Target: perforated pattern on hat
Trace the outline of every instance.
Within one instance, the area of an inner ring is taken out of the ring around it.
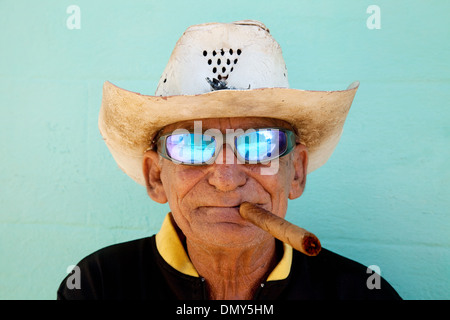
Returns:
[[[205,62],[210,66],[211,73],[211,77],[220,80],[226,80],[230,75],[233,71],[235,66],[239,61],[239,57],[242,53],[242,50],[240,48],[236,49],[230,48],[229,49],[223,48],[212,50],[203,50],[202,54],[205,58]]]

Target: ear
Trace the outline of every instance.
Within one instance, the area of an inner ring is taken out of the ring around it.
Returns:
[[[308,152],[306,146],[301,144],[297,144],[293,151],[293,155],[294,177],[291,182],[291,186],[289,194],[289,199],[295,199],[301,196],[304,190],[306,182],[307,171],[308,159]]]
[[[145,179],[147,191],[148,194],[151,199],[159,203],[167,203],[167,198],[161,179],[161,169],[159,161],[159,155],[154,150],[149,150],[144,153],[143,160],[143,172]]]

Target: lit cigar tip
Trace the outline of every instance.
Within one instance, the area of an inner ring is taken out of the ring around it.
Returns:
[[[311,256],[315,256],[319,254],[321,250],[321,244],[319,240],[315,235],[311,234],[308,234],[310,235],[304,237],[303,246],[304,249],[306,254]]]

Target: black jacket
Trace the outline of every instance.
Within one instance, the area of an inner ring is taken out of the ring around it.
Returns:
[[[62,282],[57,292],[58,299],[181,299],[189,300],[208,299],[205,280],[201,277],[197,277],[185,274],[175,269],[164,260],[157,248],[155,236],[145,238],[114,245],[104,248],[86,257],[78,264],[81,288],[68,289],[67,283],[71,275],[67,276]],[[368,289],[367,280],[371,275],[363,265],[343,257],[323,248],[319,255],[315,257],[309,257],[294,250],[290,272],[286,278],[262,283],[255,296],[254,300],[267,300],[284,299],[288,300],[311,299],[401,299],[395,290],[381,277],[380,288]]]

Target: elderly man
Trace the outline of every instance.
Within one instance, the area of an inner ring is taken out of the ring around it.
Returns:
[[[240,216],[241,203],[249,202],[282,218],[286,215],[289,200],[302,196],[307,174],[325,163],[338,143],[345,119],[358,86],[356,82],[344,91],[324,92],[289,89],[286,68],[279,46],[262,22],[246,20],[228,24],[215,23],[192,26],[180,38],[162,75],[155,96],[143,96],[105,83],[99,126],[107,146],[121,169],[137,182],[145,185],[150,198],[159,203],[169,203],[171,211],[166,217],[160,231],[154,236],[104,248],[86,257],[78,264],[81,279],[78,287],[69,285],[70,276],[63,281],[58,291],[59,299],[400,299],[394,289],[382,277],[376,289],[368,285],[369,274],[364,266],[324,249],[316,256],[305,255]]]

